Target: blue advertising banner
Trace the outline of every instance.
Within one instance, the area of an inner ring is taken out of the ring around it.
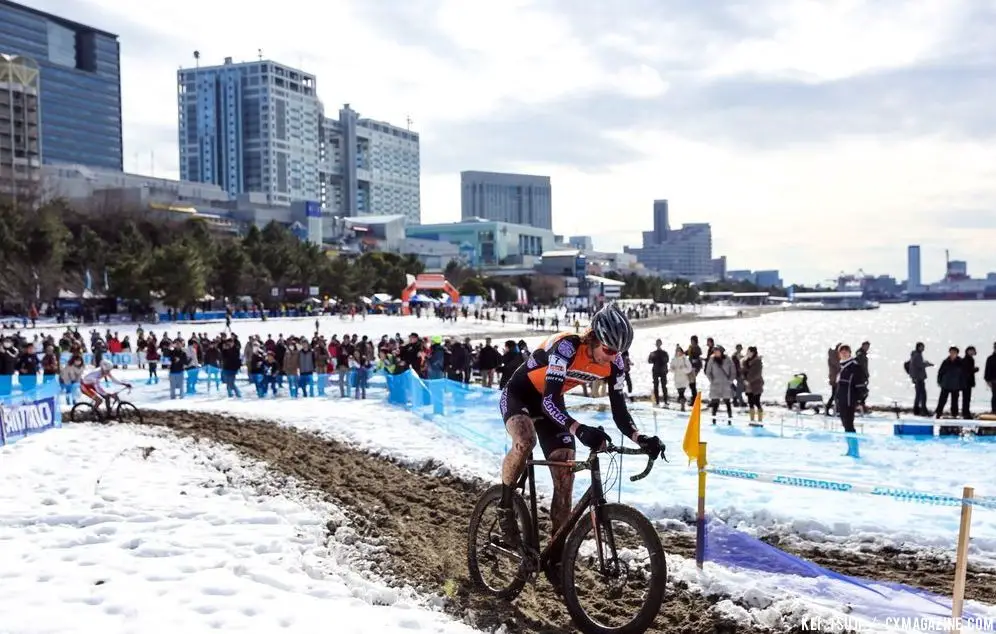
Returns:
[[[306,217],[311,218],[321,218],[321,207],[319,202],[315,201],[306,201],[305,203]]]
[[[58,383],[43,387],[33,392],[25,393],[15,398],[7,398],[0,402],[0,445],[5,445],[27,436],[61,426],[61,411],[59,407],[58,398],[60,389]]]

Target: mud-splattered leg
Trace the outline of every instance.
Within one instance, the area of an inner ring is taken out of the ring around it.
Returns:
[[[502,483],[508,487],[513,487],[525,469],[525,465],[532,453],[536,443],[536,433],[532,419],[526,415],[518,415],[510,418],[506,424],[506,428],[512,439],[512,446],[502,462]]]
[[[550,511],[551,523],[551,534],[556,534],[559,529],[569,518],[572,505],[574,474],[569,467],[550,466],[553,483],[553,494]],[[551,461],[573,461],[575,456],[575,450],[565,448],[552,451],[547,459]]]

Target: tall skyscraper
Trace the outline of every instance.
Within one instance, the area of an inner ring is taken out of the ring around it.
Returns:
[[[921,254],[919,245],[910,245],[908,248],[908,263],[907,290],[911,290],[921,286]]]
[[[117,170],[123,170],[121,99],[120,94],[120,58],[118,36],[6,0],[0,0],[0,54],[20,56],[32,59],[39,69],[39,104],[41,140],[41,157],[44,163],[72,163]]]
[[[716,277],[712,254],[711,226],[707,223],[686,223],[679,229],[671,230],[669,224],[667,200],[656,200],[653,207],[653,230],[643,232],[643,245],[637,248],[625,247],[624,252],[634,254],[640,263],[649,269],[668,276],[697,279]]]
[[[472,171],[463,171],[461,175],[461,199],[462,207],[461,218],[465,220],[476,217],[490,220],[530,226],[543,229],[552,230],[552,194],[549,176],[526,175]]]
[[[668,208],[668,202],[665,198],[664,200],[655,200],[653,204],[653,229],[657,244],[663,243],[668,237],[670,230]]]
[[[320,136],[322,105],[316,94],[316,77],[298,70],[269,60],[238,63],[227,57],[222,65],[181,69],[177,72],[180,163],[181,180],[218,184],[232,195],[253,192],[265,194],[269,204],[288,205],[294,201],[320,201],[323,193],[319,167],[321,160]]]
[[[346,103],[339,111],[337,119],[324,118],[320,137],[322,150],[321,179],[324,188],[322,202],[327,214],[352,217],[371,215],[404,215],[408,225],[420,225],[420,141],[418,133],[383,122],[362,117]]]
[[[22,191],[26,196],[35,195],[32,190],[39,180],[41,172],[39,117],[39,67],[33,59],[0,54],[0,194],[11,195],[18,199]]]

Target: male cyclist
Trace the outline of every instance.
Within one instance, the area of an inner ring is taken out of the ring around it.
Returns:
[[[626,404],[623,352],[628,350],[635,335],[627,316],[612,303],[593,314],[590,328],[580,334],[564,333],[554,335],[538,346],[526,362],[517,368],[500,396],[500,410],[513,443],[502,464],[502,498],[498,513],[503,539],[509,546],[519,548],[520,536],[512,505],[515,485],[521,475],[538,439],[548,461],[572,461],[575,455],[575,437],[592,450],[602,450],[611,439],[602,428],[580,424],[566,411],[564,393],[577,386],[595,380],[607,380],[612,414],[616,427],[653,457],[662,454],[662,445],[658,438],[640,434],[633,422]],[[568,467],[551,467],[553,491],[550,513],[553,535],[570,516],[574,475]]]
[[[110,413],[111,403],[110,395],[104,389],[102,385],[103,380],[107,379],[114,383],[130,389],[132,385],[118,380],[112,375],[113,365],[109,360],[104,360],[99,364],[99,368],[89,373],[82,379],[80,388],[81,393],[91,398],[95,402],[95,407],[99,408],[102,402],[106,399],[108,413]]]

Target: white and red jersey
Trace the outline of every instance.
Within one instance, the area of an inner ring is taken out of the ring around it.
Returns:
[[[102,383],[102,379],[107,378],[113,383],[123,386],[128,386],[128,384],[118,380],[109,373],[105,376],[99,368],[85,375],[80,383],[84,386],[92,388],[102,394],[106,393],[103,388]]]

